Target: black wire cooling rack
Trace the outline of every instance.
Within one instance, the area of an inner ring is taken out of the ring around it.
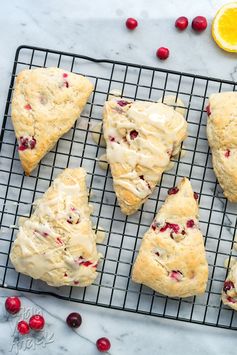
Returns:
[[[22,46],[17,49],[15,57],[0,139],[1,152],[0,161],[0,221],[1,225],[0,238],[0,287],[43,294],[51,294],[62,299],[144,314],[231,329],[237,329],[237,318],[233,310],[221,305],[220,294],[227,271],[224,266],[224,261],[232,254],[237,220],[237,207],[225,199],[213,173],[210,153],[206,137],[206,116],[205,107],[210,93],[235,90],[236,83],[228,81],[116,61],[95,59],[79,55],[46,49],[27,46]],[[67,166],[72,167],[84,166],[88,173],[88,185],[91,193],[90,200],[94,207],[93,218],[96,230],[103,227],[106,233],[105,241],[98,246],[104,256],[99,267],[99,275],[94,284],[86,288],[69,287],[53,288],[38,280],[34,280],[15,271],[9,259],[10,248],[17,232],[17,225],[19,216],[29,216],[32,210],[32,202],[43,194],[57,174]],[[105,152],[101,138],[101,130],[93,128],[101,121],[103,104],[112,90],[120,90],[123,96],[138,100],[164,100],[166,95],[174,95],[176,100],[181,99],[185,107],[185,113],[189,126],[189,135],[183,146],[179,158],[173,162],[173,169],[163,174],[160,185],[147,202],[135,215],[127,217],[122,214],[116,200],[109,170],[101,170],[98,159]],[[157,210],[164,200],[168,190],[183,176],[188,176],[195,191],[199,192],[200,214],[200,226],[205,238],[205,243],[209,267],[209,279],[206,293],[202,296],[180,299],[170,298],[157,294],[147,287],[133,283],[131,279],[131,268],[136,256],[142,236],[152,221]],[[19,160],[16,141],[11,122],[11,100],[16,75],[24,69],[55,66],[86,75],[94,84],[95,89],[80,119],[70,131],[60,139],[52,151],[48,153],[30,177],[24,175]],[[92,132],[98,135],[98,145],[92,138]]]

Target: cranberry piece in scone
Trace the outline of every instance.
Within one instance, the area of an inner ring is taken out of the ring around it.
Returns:
[[[179,190],[177,187],[172,187],[174,188],[170,188],[168,191],[168,195],[170,195],[177,194]]]
[[[147,286],[160,293],[170,297],[187,297],[205,293],[208,276],[208,266],[205,254],[204,243],[202,234],[198,226],[198,204],[194,198],[194,192],[188,179],[184,178],[177,186],[178,192],[167,197],[164,204],[160,208],[152,224],[147,233],[143,236],[140,250],[132,270],[132,279],[133,281]],[[228,294],[231,298],[235,295]]]
[[[169,275],[171,279],[172,279],[179,282],[180,281],[182,280],[183,276],[182,272],[178,270],[172,270]]]

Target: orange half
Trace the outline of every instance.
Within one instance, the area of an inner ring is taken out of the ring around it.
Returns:
[[[232,3],[226,4],[219,9],[214,18],[212,25],[212,34],[213,38],[219,47],[226,51],[231,52],[237,52],[237,1]]]

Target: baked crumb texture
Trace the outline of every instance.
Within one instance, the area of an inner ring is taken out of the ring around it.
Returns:
[[[39,162],[45,155],[55,145],[59,138],[71,128],[81,113],[93,89],[92,83],[85,77],[64,70],[59,68],[39,68],[20,72],[17,77],[12,102],[12,120],[18,144],[19,157],[24,171],[28,175],[36,168]]]
[[[107,159],[110,166],[113,179],[114,189],[118,199],[122,212],[127,215],[134,214],[152,193],[156,185],[160,181],[162,173],[166,170],[170,163],[170,159],[179,152],[181,143],[187,137],[187,123],[183,116],[172,108],[164,104],[160,103],[145,102],[137,101],[133,102],[129,100],[111,96],[110,101],[105,102],[103,113],[103,122],[104,136],[107,147]]]
[[[225,196],[230,202],[237,202],[237,92],[221,92],[223,93],[212,94],[209,99],[209,103],[207,107],[208,120],[207,121],[207,133],[208,141],[212,151],[212,159],[214,171]]]
[[[167,198],[157,214],[156,217],[147,233],[143,237],[140,249],[132,271],[132,280],[145,285],[164,295],[172,297],[188,297],[204,293],[206,287],[208,276],[208,266],[205,253],[203,236],[198,226],[198,209],[197,194],[193,192],[190,182],[187,178],[183,178],[178,186],[169,190]]]
[[[232,260],[231,266],[226,280],[225,280],[222,291],[222,303],[230,307],[235,310],[237,310],[237,264],[236,260]]]
[[[11,261],[17,271],[30,276],[35,279],[40,279],[53,286],[60,286],[67,285],[84,287],[90,285],[95,279],[97,275],[96,269],[101,255],[97,252],[96,245],[96,236],[92,228],[90,217],[90,210],[88,202],[88,195],[85,182],[86,172],[81,168],[74,169],[65,169],[54,181],[51,186],[45,193],[42,198],[37,201],[35,210],[31,217],[24,220],[21,224],[15,241],[13,244],[10,255]]]

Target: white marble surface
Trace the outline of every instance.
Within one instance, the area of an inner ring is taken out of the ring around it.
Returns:
[[[98,1],[66,0],[43,0],[39,1],[25,0],[1,1],[0,25],[1,31],[0,49],[1,53],[0,68],[1,85],[0,100],[0,111],[2,115],[11,72],[14,53],[18,45],[29,44],[84,54],[96,57],[124,60],[223,78],[237,80],[236,56],[225,53],[216,47],[210,36],[210,25],[206,32],[200,35],[195,34],[190,30],[178,34],[173,26],[174,20],[182,14],[191,18],[197,15],[205,15],[210,20],[219,6],[229,1],[219,0],[218,2],[203,0],[197,2],[188,0],[172,0],[168,1],[156,0]],[[32,342],[18,342],[21,354],[96,354],[95,341],[99,336],[108,336],[113,344],[109,354],[201,354],[233,354],[236,332],[216,329],[138,315],[92,307],[62,301],[49,297],[43,297],[26,294],[21,296],[24,306],[30,309],[36,307],[42,311],[47,321],[48,345],[36,340]],[[13,331],[16,318],[6,317],[3,306],[6,295],[14,292],[0,290],[0,354],[16,353]],[[65,324],[65,317],[72,311],[82,312],[83,324],[78,331],[71,331]],[[167,46],[172,50],[169,60],[160,63],[155,56],[156,48],[162,45]],[[124,20],[131,15],[138,18],[140,27],[132,34],[124,28]]]

